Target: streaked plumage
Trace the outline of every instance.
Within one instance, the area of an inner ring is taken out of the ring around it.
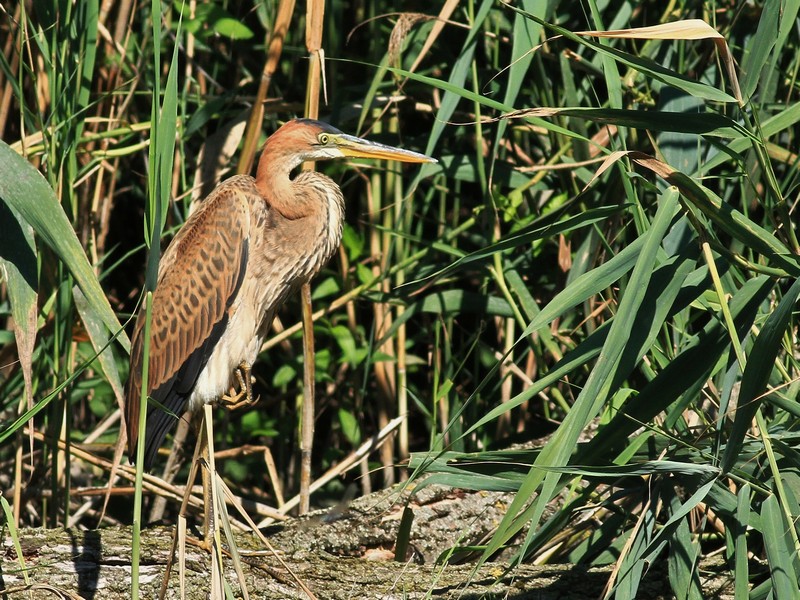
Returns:
[[[304,161],[350,156],[382,158],[412,162],[433,161],[429,157],[353,138],[322,122],[302,119],[288,122],[266,141],[255,178],[242,175],[224,181],[202,202],[167,248],[160,263],[158,280],[153,299],[148,386],[148,401],[144,467],[149,469],[165,436],[186,408],[196,409],[221,397],[235,381],[234,373],[241,364],[252,365],[278,307],[329,260],[341,242],[344,208],[342,193],[331,179],[317,172],[302,172],[291,180],[290,173]],[[132,339],[129,380],[126,391],[126,417],[129,457],[134,460],[139,432],[139,413],[142,373],[144,311],[137,320]]]

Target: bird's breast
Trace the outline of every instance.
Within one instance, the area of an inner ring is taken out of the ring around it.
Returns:
[[[264,203],[252,205],[248,261],[244,278],[238,295],[229,310],[228,324],[200,376],[190,401],[192,408],[197,408],[203,403],[212,402],[230,389],[235,369],[243,362],[253,364],[279,307],[306,282],[316,275],[335,253],[341,241],[344,218],[343,199],[335,185],[335,193],[328,188],[321,190],[320,210],[309,216],[297,219],[287,219]]]

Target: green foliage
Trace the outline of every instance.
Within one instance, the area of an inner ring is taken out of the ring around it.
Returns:
[[[608,596],[635,598],[648,564],[664,558],[676,598],[700,598],[700,561],[711,552],[724,555],[739,597],[797,597],[800,476],[797,342],[800,253],[796,232],[799,103],[793,77],[798,67],[797,1],[717,6],[679,1],[663,16],[630,2],[584,3],[522,1],[514,6],[484,0],[459,4],[448,22],[423,55],[435,22],[422,19],[395,33],[388,3],[329,4],[324,29],[329,102],[322,115],[343,130],[432,154],[441,162],[415,169],[393,165],[324,165],[348,199],[342,252],[314,282],[317,395],[317,474],[339,463],[396,415],[409,414],[389,456],[374,457],[372,485],[388,484],[411,451],[411,477],[463,488],[517,492],[506,516],[482,548],[484,561],[511,547],[516,561],[546,560],[618,565]],[[192,189],[208,186],[202,166],[242,140],[239,128],[259,87],[275,6],[213,2],[182,21],[193,44],[176,45],[181,4],[141,9],[132,18],[112,12],[130,36],[99,41],[98,3],[34,3],[37,12],[2,21],[13,47],[1,60],[2,84],[14,94],[8,119],[0,127],[0,260],[3,276],[0,310],[16,327],[0,339],[5,357],[18,357],[23,365],[0,371],[0,408],[10,417],[0,429],[0,459],[22,471],[23,428],[32,418],[36,467],[46,472],[53,502],[22,515],[32,525],[63,523],[77,506],[68,490],[107,482],[57,443],[92,441],[87,450],[110,459],[115,412],[127,370],[127,338],[121,326],[136,309],[141,290],[154,283],[158,251],[187,216]],[[297,403],[303,370],[298,305],[290,301],[253,371],[261,403],[253,411],[221,415],[218,448],[270,447],[288,494],[296,488]],[[263,135],[302,111],[307,66],[303,17],[298,6],[270,89]],[[267,504],[277,500],[263,483],[264,459],[244,452],[222,468],[241,494]],[[721,36],[701,40],[680,28],[660,37],[598,37],[586,31],[644,27],[682,20],[708,19]],[[314,496],[338,499],[344,484],[336,480]],[[115,503],[111,516],[128,521],[130,504]],[[534,433],[543,421],[555,430],[545,441]],[[56,472],[57,458],[74,461],[71,469]],[[726,48],[739,71],[726,69]],[[747,556],[766,559],[766,573]]]

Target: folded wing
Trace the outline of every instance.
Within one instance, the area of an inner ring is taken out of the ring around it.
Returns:
[[[183,412],[199,377],[228,323],[231,307],[237,296],[246,272],[250,232],[250,215],[248,205],[248,191],[237,189],[235,185],[223,185],[213,192],[190,218],[166,250],[160,264],[158,281],[152,302],[147,393],[149,397],[147,409],[144,468],[149,469],[166,434],[175,424]],[[126,419],[129,457],[134,463],[138,438],[140,434],[139,422],[144,352],[145,311],[143,306],[136,323],[132,339],[129,377],[126,392]]]

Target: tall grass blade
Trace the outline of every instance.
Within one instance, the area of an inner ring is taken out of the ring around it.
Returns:
[[[671,588],[676,594],[676,600],[702,600],[703,596],[698,573],[699,566],[700,544],[698,539],[692,533],[687,518],[682,518],[678,523],[669,541],[668,564],[668,571]],[[670,493],[670,508],[673,514],[680,510],[680,504],[676,494]]]
[[[800,278],[798,278],[781,300],[777,307],[770,315],[755,340],[742,376],[738,407],[734,419],[733,427],[729,435],[722,461],[722,469],[727,472],[736,464],[745,437],[762,402],[768,381],[773,370],[776,357],[781,348],[782,339],[800,295]]]
[[[784,14],[783,2],[779,0],[767,0],[761,13],[756,32],[748,41],[741,67],[743,73],[742,84],[742,92],[745,99],[750,100],[761,80],[769,78],[769,72],[762,70],[778,41],[779,22],[784,18],[794,18]],[[798,8],[795,6],[795,16]]]
[[[19,532],[15,524],[14,514],[8,502],[0,492],[0,505],[4,518],[5,527],[7,527],[16,554],[16,558],[19,565],[21,574],[26,585],[30,586],[31,583],[22,548],[20,541]]]
[[[141,384],[141,394],[138,419],[138,425],[140,433],[137,440],[136,455],[136,468],[134,486],[134,501],[132,515],[131,578],[131,593],[133,600],[138,600],[140,592],[139,586],[141,551],[142,510],[143,502],[143,483],[145,448],[147,413],[150,343],[150,336],[152,317],[152,302],[153,294],[150,290],[145,293],[142,309],[145,313],[145,323],[143,329],[144,341]]]
[[[751,489],[748,483],[739,489],[737,496],[738,503],[733,527],[731,533],[734,538],[734,573],[735,583],[734,588],[735,600],[749,600],[749,567],[748,554],[747,531],[750,524],[751,502]]]
[[[537,523],[556,488],[559,478],[557,474],[545,474],[538,466],[550,467],[566,465],[582,430],[597,413],[613,391],[615,381],[619,375],[620,362],[646,290],[661,243],[676,212],[678,195],[674,189],[663,194],[651,228],[644,237],[645,241],[625,293],[620,300],[619,310],[613,323],[599,359],[575,403],[559,428],[543,450],[484,553],[483,558],[488,558],[529,522]],[[537,500],[525,508],[529,499],[541,484],[542,487]],[[518,557],[524,556],[526,548],[522,547]]]
[[[772,584],[773,598],[800,598],[800,590],[798,586],[797,555],[793,550],[788,535],[788,528],[795,526],[785,521],[777,499],[775,495],[770,495],[762,504],[761,520],[764,543],[768,560],[770,577]]]
[[[153,13],[154,43],[153,56],[155,83],[152,104],[151,122],[152,122],[149,156],[150,169],[148,181],[149,192],[145,223],[145,240],[148,246],[148,260],[146,274],[146,288],[154,291],[157,279],[161,237],[167,216],[170,198],[175,142],[177,127],[177,104],[178,100],[177,77],[179,44],[175,43],[163,97],[161,98],[160,76],[161,62],[160,48],[161,28],[161,2],[157,0],[153,3]]]
[[[148,399],[148,380],[150,345],[150,330],[153,292],[157,284],[160,253],[160,243],[169,205],[177,123],[177,110],[178,96],[177,79],[179,42],[175,43],[167,77],[163,100],[160,95],[161,56],[160,51],[162,6],[160,0],[155,0],[152,5],[152,24],[154,45],[153,54],[154,92],[152,96],[151,121],[151,141],[149,150],[150,168],[148,175],[148,202],[145,221],[145,240],[148,245],[148,259],[146,271],[145,300],[141,310],[145,311],[144,341],[142,365],[141,396],[139,409],[136,472],[133,515],[132,595],[135,600],[139,596],[140,533],[142,522],[142,483],[147,409]],[[176,36],[179,41],[181,32],[181,21],[179,21]]]
[[[729,346],[729,335],[721,321],[714,319],[699,332],[686,341],[683,350],[670,361],[668,365],[616,414],[610,423],[599,431],[576,455],[576,460],[585,462],[604,455],[613,449],[621,448],[631,434],[660,413],[673,406],[676,412],[682,411],[689,403],[694,401],[715,371],[723,367],[720,361]],[[746,331],[751,327],[762,304],[773,289],[773,282],[764,275],[747,281],[730,301],[730,310],[739,333]],[[698,287],[696,293],[701,293],[702,289]]]
[[[517,14],[514,19],[514,31],[507,83],[504,87],[503,105],[514,106],[522,89],[523,81],[529,69],[534,56],[530,49],[534,48],[543,29],[541,25],[527,19],[523,15]],[[549,3],[543,3],[532,0],[524,0],[522,6],[529,12],[538,14],[545,19],[551,11]],[[507,121],[500,121],[495,134],[495,156],[506,133]],[[496,160],[492,160],[492,174],[496,164]]]
[[[499,119],[513,118],[569,116],[588,120],[597,123],[656,131],[703,135],[731,139],[749,138],[752,143],[756,139],[744,127],[727,116],[708,111],[691,113],[681,112],[603,108],[575,107],[542,107],[538,108],[523,109],[502,115]]]
[[[766,64],[760,66],[761,75],[760,80],[761,89],[759,101],[762,103],[775,100],[776,79],[780,77],[781,69],[779,65],[781,59],[786,56],[787,50],[791,55],[794,51],[787,43],[793,30],[790,23],[795,22],[800,8],[800,0],[790,0],[779,3],[772,0],[765,3],[763,12],[770,11],[780,15],[777,25],[777,36],[775,30],[765,27],[763,34],[759,35],[758,30],[755,35],[748,39],[747,49],[757,50],[758,46],[763,43],[770,43],[761,36],[767,37],[771,34],[776,36],[776,41]],[[761,61],[752,60],[753,68],[743,69],[746,79],[755,78],[754,67]],[[769,21],[770,17],[766,16],[765,20]],[[750,82],[746,87],[751,88]],[[744,60],[748,60],[747,55]],[[749,99],[749,95],[744,97]]]

